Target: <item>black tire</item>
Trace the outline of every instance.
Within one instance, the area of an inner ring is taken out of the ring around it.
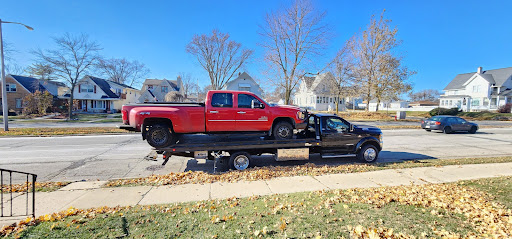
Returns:
[[[453,132],[451,127],[449,126],[445,126],[447,127],[444,127],[443,131],[445,134],[449,134]]]
[[[168,146],[174,143],[174,139],[175,139],[174,135],[171,131],[168,126],[160,124],[157,124],[150,127],[146,134],[146,139],[147,141],[152,147],[157,148],[163,148]]]
[[[472,134],[475,134],[477,130],[477,127],[476,126],[472,126],[470,130],[468,132]]]
[[[377,147],[371,144],[365,144],[358,153],[357,156],[358,160],[368,163],[372,163],[376,161],[378,157],[379,153],[379,151]]]
[[[273,137],[274,139],[278,140],[291,139],[293,136],[293,126],[289,123],[285,121],[280,121],[282,122],[279,122],[274,126],[272,131]]]
[[[236,152],[231,154],[229,160],[229,165],[230,169],[237,170],[244,170],[248,168],[250,166],[251,162],[251,155],[246,152],[242,152]]]

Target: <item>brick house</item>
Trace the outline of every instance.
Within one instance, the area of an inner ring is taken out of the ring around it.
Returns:
[[[6,86],[8,106],[8,111],[13,111],[17,113],[21,113],[23,109],[23,99],[28,95],[37,91],[38,90],[43,92],[46,91],[53,95],[55,100],[61,99],[61,95],[59,95],[59,92],[64,92],[67,87],[63,83],[50,80],[40,80],[35,78],[23,76],[13,75],[10,74],[6,76]],[[1,106],[1,102],[2,97],[0,97],[0,106]],[[2,108],[0,107],[0,112]],[[1,84],[0,89],[1,91]]]

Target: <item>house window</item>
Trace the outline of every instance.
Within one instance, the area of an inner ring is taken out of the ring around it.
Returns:
[[[80,92],[84,93],[85,92],[94,92],[94,86],[89,84],[84,84],[80,85]]]
[[[315,103],[321,103],[321,100],[319,96],[315,97],[317,98],[317,102]]]
[[[153,89],[153,85],[148,85],[147,88],[149,90]]]
[[[480,104],[480,100],[478,99],[472,99],[471,104],[473,106],[479,106]]]
[[[452,102],[452,100],[449,100],[449,104],[450,106],[453,105]]]
[[[16,108],[22,108],[22,99],[18,98],[16,99],[15,100],[16,104]]]
[[[332,103],[332,97],[329,98],[330,103]]]
[[[106,104],[105,105],[105,101],[93,101],[93,108],[102,109],[104,109]]]
[[[17,91],[16,86],[16,84],[6,84],[6,91],[9,92],[15,92]]]
[[[473,93],[477,93],[481,92],[481,86],[480,85],[476,85],[474,86],[473,87]]]
[[[162,86],[161,88],[161,92],[166,93],[168,92],[168,86]]]

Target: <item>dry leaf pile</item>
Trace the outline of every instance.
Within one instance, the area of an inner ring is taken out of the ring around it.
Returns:
[[[464,215],[467,219],[474,227],[479,234],[477,235],[459,235],[435,228],[431,229],[439,236],[449,238],[468,238],[472,237],[495,238],[512,238],[512,211],[495,202],[486,194],[475,189],[460,186],[456,184],[431,184],[429,185],[420,185],[363,189],[339,190],[335,191],[336,196],[324,200],[322,204],[318,206],[328,208],[337,203],[363,203],[372,204],[380,207],[388,203],[393,202],[399,203],[405,205],[419,206],[429,208],[435,208],[429,212],[434,215],[443,216],[440,212],[434,209],[442,209],[447,211]],[[352,232],[358,235],[364,235],[360,233],[374,230],[372,229],[364,230],[360,228]],[[373,238],[365,236],[362,238]]]
[[[28,192],[26,191],[32,192],[32,184],[30,181],[27,186],[27,183],[17,184],[12,184],[12,186],[8,185],[9,184],[4,184],[0,191],[3,193],[16,192]],[[69,182],[36,182],[35,185],[35,190],[38,191],[42,189],[60,188],[69,184]]]
[[[112,187],[128,185],[168,185],[191,184],[189,183],[197,184],[217,182],[232,182],[243,181],[266,180],[278,177],[287,177],[294,176],[311,175],[315,176],[324,174],[339,173],[365,172],[376,167],[375,165],[363,164],[356,164],[332,166],[322,165],[324,166],[320,166],[310,163],[304,165],[292,166],[272,166],[257,168],[252,168],[241,171],[231,171],[220,174],[212,174],[196,171],[191,171],[176,173],[172,173],[164,175],[153,175],[141,178],[125,179],[121,179],[108,182],[105,186],[108,187]]]

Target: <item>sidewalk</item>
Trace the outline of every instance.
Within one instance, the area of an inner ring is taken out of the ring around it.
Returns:
[[[71,184],[55,192],[36,192],[36,216],[62,211],[72,207],[84,209],[94,207],[107,206],[111,207],[118,206],[162,204],[234,197],[246,197],[256,195],[266,195],[310,191],[336,189],[361,188],[433,183],[443,183],[474,179],[512,175],[512,163],[497,163],[495,164],[482,164],[435,167],[429,167],[376,171],[360,173],[321,175],[323,176],[307,176],[285,177],[259,181],[244,181],[233,183],[224,183],[220,182],[204,184],[194,184],[163,186],[140,186],[132,187],[100,188],[106,181],[79,182]],[[13,214],[25,213],[26,195],[17,194],[13,201]],[[18,221],[26,217],[19,218],[0,218],[0,225],[4,225]],[[4,205],[8,205],[9,199],[4,195]],[[4,214],[10,214],[9,208],[4,208]]]

